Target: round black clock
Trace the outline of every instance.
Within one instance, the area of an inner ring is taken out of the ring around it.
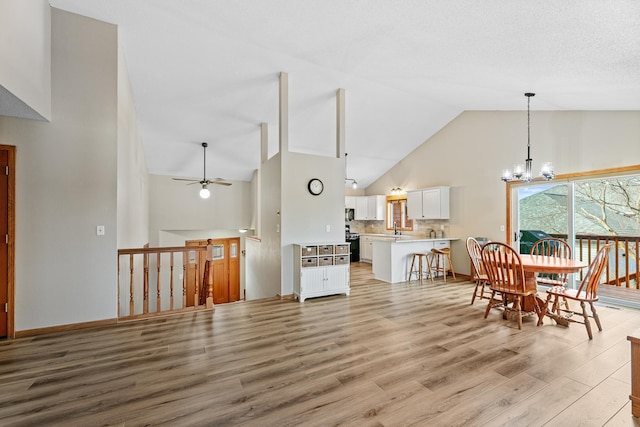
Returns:
[[[313,195],[320,195],[323,191],[324,186],[322,181],[320,179],[314,178],[308,182],[308,191]]]

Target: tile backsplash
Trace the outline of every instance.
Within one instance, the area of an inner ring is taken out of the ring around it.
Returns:
[[[438,233],[442,230],[444,234],[444,237],[450,237],[449,230],[449,220],[413,220],[413,231],[402,231],[403,235],[415,236],[421,238],[429,237],[430,231],[433,230]],[[351,233],[370,234],[393,234],[393,230],[387,230],[385,224],[385,220],[375,221],[363,221],[356,220],[345,223],[351,226]]]

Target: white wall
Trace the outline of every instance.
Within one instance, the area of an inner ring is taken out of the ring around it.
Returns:
[[[51,9],[47,0],[1,0],[0,5],[0,65],[0,115],[43,120],[51,120]]]
[[[117,163],[118,167],[117,180],[117,248],[128,248],[141,247],[149,241],[149,223],[148,176],[142,143],[138,130],[135,104],[127,72],[126,60],[122,47],[118,43],[118,90],[117,135]]]
[[[260,170],[256,178],[260,184],[259,197],[259,220],[260,226],[259,241],[247,239],[246,280],[247,300],[272,297],[282,295],[281,290],[281,214],[281,154],[278,153],[261,165]]]
[[[0,116],[0,143],[17,146],[16,185],[16,252],[15,323],[16,331],[114,318],[117,310],[116,287],[117,120],[117,32],[114,26],[52,8],[52,119],[50,123]],[[96,225],[106,226],[106,236],[96,236]]]
[[[282,295],[289,295],[293,293],[293,244],[298,243],[344,242],[344,158],[326,157],[289,152],[283,156],[282,169],[282,203],[281,208],[282,234],[281,238],[282,252],[282,280],[281,291]],[[313,178],[319,178],[324,184],[324,192],[318,196],[311,195],[308,190],[308,181]]]
[[[200,184],[188,185],[183,181],[177,181],[167,176],[149,175],[149,237],[151,246],[159,246],[159,236],[161,231],[212,230],[230,230],[249,229],[251,225],[253,207],[251,182],[233,181],[231,186],[210,185],[211,196],[206,200],[199,197]]]
[[[408,190],[439,185],[451,186],[451,213],[450,228],[451,236],[462,238],[452,246],[455,269],[468,275],[469,265],[464,240],[469,236],[480,236],[501,241],[506,241],[506,234],[500,231],[500,225],[506,225],[506,186],[500,179],[502,169],[524,162],[526,155],[527,121],[526,112],[465,111],[366,189],[368,194],[389,194],[390,188],[398,186]],[[561,111],[543,112],[533,111],[531,115],[531,153],[535,169],[544,161],[552,161],[557,175],[640,164],[640,112],[636,111]]]

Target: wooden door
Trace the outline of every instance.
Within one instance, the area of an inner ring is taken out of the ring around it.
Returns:
[[[240,300],[240,256],[240,241],[238,237],[234,239],[229,239],[229,301],[231,302]]]
[[[187,261],[186,273],[187,277],[186,282],[186,306],[189,307],[196,305],[195,296],[196,285],[197,286],[199,295],[202,293],[202,280],[204,273],[204,260],[206,260],[206,253],[204,258],[201,252],[194,252],[196,251],[187,253],[188,258]],[[185,246],[190,247],[195,247],[206,246],[206,241],[199,241],[189,241],[185,242]]]
[[[9,264],[8,260],[9,250],[8,246],[9,240],[9,150],[1,149],[0,154],[0,192],[0,337],[8,337],[9,275],[8,276]]]
[[[212,239],[212,262],[210,265],[211,272],[213,279],[213,300],[214,304],[226,303],[240,300],[240,265],[239,261],[240,249],[240,238]],[[202,279],[204,275],[204,271],[206,259],[206,251],[198,252],[197,259],[190,262],[187,269],[188,273],[187,292],[187,306],[193,306],[194,302],[195,280],[199,280],[198,283],[199,293],[204,295],[206,300],[207,289],[202,289]],[[207,246],[207,240],[198,240],[196,241],[187,241],[185,246]]]

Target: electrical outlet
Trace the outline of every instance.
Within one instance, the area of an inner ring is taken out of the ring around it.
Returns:
[[[330,232],[330,226],[328,223],[325,228],[326,230],[326,232]]]

